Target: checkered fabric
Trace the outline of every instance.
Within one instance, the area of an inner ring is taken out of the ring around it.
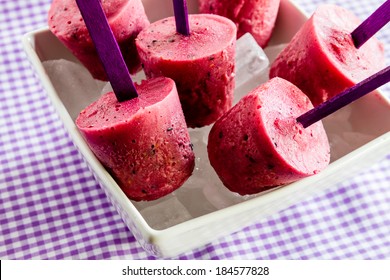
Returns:
[[[45,26],[50,0],[0,0],[0,183],[0,259],[155,259],[142,249],[109,202],[74,146],[52,106],[39,80],[35,75],[21,47],[21,35],[25,33]],[[332,186],[322,193],[301,202],[263,221],[253,221],[253,225],[176,258],[180,259],[390,259],[390,154],[383,160],[348,181]],[[319,3],[330,2],[343,6],[363,18],[367,17],[384,0],[347,1],[295,0],[309,15]],[[384,43],[389,57],[390,31],[385,27],[378,36]],[[390,90],[387,85],[383,90],[389,96]]]

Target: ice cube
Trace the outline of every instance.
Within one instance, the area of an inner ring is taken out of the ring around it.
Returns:
[[[270,66],[276,58],[279,53],[288,45],[286,44],[279,44],[277,45],[269,46],[264,49],[264,51],[269,60]]]
[[[145,208],[162,203],[163,202],[172,198],[174,196],[172,193],[165,196],[155,200],[151,201],[132,201],[133,204],[137,209],[139,211],[143,210]]]
[[[145,74],[143,70],[142,70],[131,76],[133,82],[135,83],[139,83],[143,80],[147,79],[146,78]],[[101,94],[104,94],[108,92],[112,92],[113,90],[111,85],[110,82],[107,82],[103,88],[101,92]]]
[[[142,81],[146,79],[146,78],[145,74],[143,70],[142,70],[131,76],[133,82],[138,84]],[[104,94],[108,92],[113,91],[112,87],[109,81],[108,83],[106,83],[101,92],[101,94]]]
[[[191,188],[195,189],[197,188],[201,189],[204,185],[208,183],[209,179],[207,174],[208,174],[211,167],[208,161],[208,157],[200,156],[195,153],[196,158],[195,159],[195,167],[192,174],[189,178],[185,183],[186,188]],[[193,146],[196,147],[196,145]]]
[[[341,133],[347,131],[352,131],[353,129],[352,125],[350,121],[351,113],[352,111],[351,106],[346,106],[342,108],[331,114],[322,120],[323,123],[328,133]]]
[[[73,120],[75,120],[80,112],[82,110],[98,98],[100,93],[106,82],[94,80],[86,68],[74,62],[63,59],[53,60],[43,62],[43,65],[47,74],[52,82],[57,94],[64,104]]]
[[[134,75],[132,75],[132,79],[134,83],[140,83],[141,81],[146,79],[146,78],[145,74],[143,70],[142,70],[138,72]]]
[[[217,184],[210,184],[206,185],[203,189],[203,193],[204,195],[207,199],[214,207],[218,209],[222,209],[236,204],[244,201],[248,199],[250,196],[242,196],[236,193],[232,192],[224,186],[223,186],[222,182]]]
[[[190,214],[181,202],[174,195],[170,195],[164,199],[152,202],[148,202],[138,203],[138,206],[143,205],[144,207],[139,211],[149,226],[157,230],[162,230],[186,221],[192,218]]]
[[[207,126],[199,129],[189,129],[190,138],[193,145],[193,149],[196,157],[195,162],[195,168],[193,174],[187,183],[190,185],[198,186],[200,182],[199,181],[207,180],[208,175],[208,171],[212,168],[210,165],[208,158],[207,147],[208,137],[211,126]]]
[[[107,82],[101,91],[101,93],[102,95],[109,92],[112,92],[113,90],[111,85],[110,82]]]
[[[266,71],[269,65],[269,61],[266,55],[261,47],[257,43],[251,34],[247,33],[237,40],[236,47],[236,74],[235,81],[236,85],[235,92],[234,104],[235,104],[252,89],[259,85],[268,79],[268,74],[267,76]]]
[[[343,138],[341,135],[333,133],[328,133],[328,137],[330,148],[330,158],[331,162],[332,162],[340,158],[351,151],[348,144]]]
[[[205,126],[201,128],[196,128],[194,129],[190,128],[189,131],[190,136],[192,144],[198,143],[202,143],[205,145],[207,145],[208,137],[210,131],[212,127],[212,125],[208,125],[210,126]]]
[[[207,200],[202,191],[202,188],[190,188],[186,185],[183,185],[182,187],[175,191],[175,195],[179,201],[183,204],[192,217],[198,217],[218,210]],[[202,187],[206,186],[211,183],[209,178],[205,178],[204,182],[202,182]]]

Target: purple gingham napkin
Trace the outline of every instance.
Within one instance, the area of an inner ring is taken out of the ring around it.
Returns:
[[[46,16],[51,0],[24,1],[20,0],[0,0],[0,197],[0,259],[154,259],[142,249],[108,201],[68,136],[29,63],[21,47],[21,34],[46,26]],[[208,245],[177,257],[181,259],[390,259],[390,154],[385,159],[349,180],[331,187],[322,193],[299,203],[269,218],[216,241]],[[295,0],[310,15],[319,3],[337,3],[365,19],[383,0],[355,1]],[[390,32],[385,27],[378,36],[384,42],[389,56]],[[390,91],[387,85],[383,90],[389,97]]]

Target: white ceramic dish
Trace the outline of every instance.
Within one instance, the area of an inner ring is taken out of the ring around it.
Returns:
[[[145,250],[154,255],[162,257],[172,257],[210,242],[222,236],[238,230],[245,226],[259,221],[309,196],[346,179],[358,171],[368,166],[385,155],[390,145],[390,123],[383,120],[390,120],[390,104],[378,91],[368,95],[328,118],[324,122],[331,143],[332,161],[328,168],[319,174],[257,196],[240,199],[228,206],[217,209],[201,211],[193,218],[189,218],[185,221],[165,228],[161,230],[157,230],[149,225],[138,209],[145,207],[145,203],[134,203],[127,198],[113,179],[96,159],[79,133],[70,115],[74,109],[59,96],[42,63],[47,60],[62,59],[77,61],[63,45],[46,29],[43,29],[26,34],[23,39],[24,48],[44,85],[53,104],[64,123],[75,144],[84,157],[94,175],[128,227]],[[307,18],[303,12],[287,0],[282,0],[275,31],[270,45],[288,42]],[[151,21],[173,14],[170,0],[144,0],[145,8]],[[355,140],[348,145],[339,140],[341,136],[346,130],[351,139]],[[188,1],[189,12],[196,12],[196,0]],[[348,117],[348,124],[344,125],[344,117]],[[356,134],[363,134],[365,137],[355,137]],[[156,4],[160,6],[157,10]]]

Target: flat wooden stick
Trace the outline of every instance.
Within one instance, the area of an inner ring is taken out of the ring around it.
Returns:
[[[183,35],[188,36],[190,35],[190,31],[188,17],[187,1],[185,0],[173,0],[176,29],[177,32]]]
[[[76,0],[77,4],[94,44],[105,70],[114,92],[118,101],[123,101],[138,97],[138,94],[135,87],[116,40],[113,34],[103,10],[100,0]]]
[[[305,113],[298,117],[297,121],[302,124],[304,128],[305,128],[318,121],[333,113],[343,107],[349,104],[374,90],[390,81],[390,65],[384,69],[346,90]]]
[[[390,21],[390,0],[388,0],[383,4],[373,13],[354,30],[351,34],[355,47],[359,48],[367,41],[384,26]]]

